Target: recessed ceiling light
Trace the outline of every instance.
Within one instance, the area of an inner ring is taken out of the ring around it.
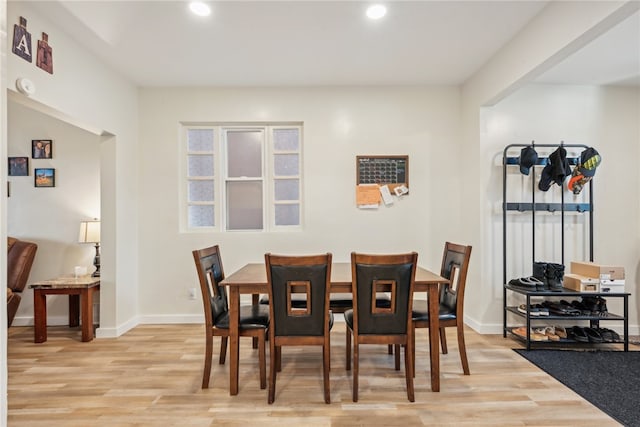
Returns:
[[[371,19],[379,19],[386,15],[387,10],[385,6],[380,4],[376,4],[369,7],[366,12],[367,16]]]
[[[211,10],[209,6],[205,3],[204,2],[194,1],[189,4],[189,7],[192,12],[193,13],[199,16],[209,16],[211,12]]]

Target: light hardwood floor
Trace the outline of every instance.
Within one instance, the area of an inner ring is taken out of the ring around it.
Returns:
[[[240,390],[238,396],[229,396],[228,362],[223,366],[217,364],[218,339],[216,339],[211,384],[208,390],[200,390],[203,362],[204,334],[202,325],[149,325],[137,327],[117,339],[99,339],[86,343],[80,342],[80,330],[50,326],[48,342],[33,344],[33,329],[29,327],[10,327],[8,342],[8,426],[69,426],[374,426],[470,425],[513,426],[606,426],[618,423],[511,350],[520,345],[512,339],[494,335],[480,335],[469,329],[466,333],[471,376],[463,376],[453,330],[448,332],[449,354],[441,356],[441,393],[431,393],[428,375],[427,330],[418,330],[415,390],[415,404],[407,400],[403,371],[395,371],[385,346],[363,346],[361,352],[359,403],[352,403],[351,373],[345,372],[345,332],[343,323],[336,323],[332,332],[331,405],[323,403],[321,350],[314,347],[283,349],[282,372],[278,375],[275,404],[267,405],[267,390],[259,390],[257,350],[251,349],[251,339],[241,339]]]

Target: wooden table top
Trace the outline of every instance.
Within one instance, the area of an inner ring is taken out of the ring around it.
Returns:
[[[266,268],[264,263],[250,263],[225,278],[221,283],[230,287],[252,285],[267,285]],[[351,264],[348,262],[332,263],[331,280],[332,287],[341,288],[349,287],[350,292],[351,280]],[[418,266],[416,270],[416,274],[415,281],[416,285],[431,285],[435,284],[448,283],[448,280],[422,267]]]
[[[53,279],[34,282],[29,287],[33,289],[58,289],[81,288],[88,288],[95,287],[100,285],[100,277],[85,276],[77,277],[69,276],[71,277],[61,277]]]

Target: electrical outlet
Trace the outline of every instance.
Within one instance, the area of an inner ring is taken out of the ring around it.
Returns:
[[[196,288],[190,288],[189,291],[189,297],[191,300],[195,300],[196,298]]]

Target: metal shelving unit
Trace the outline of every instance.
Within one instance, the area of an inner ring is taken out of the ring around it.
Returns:
[[[509,156],[508,152],[530,146],[534,148],[555,149],[559,147],[585,149],[589,147],[581,144],[566,144],[562,143],[558,145],[529,143],[531,144],[513,144],[506,146],[503,152],[503,200],[502,204],[503,224],[503,338],[513,329],[508,326],[507,317],[509,313],[525,319],[527,334],[526,339],[514,334],[510,334],[525,342],[527,350],[531,349],[532,345],[550,345],[549,341],[537,342],[532,342],[530,338],[531,320],[555,320],[559,321],[576,320],[589,321],[592,327],[597,327],[600,321],[624,321],[624,350],[628,352],[628,297],[629,293],[607,293],[579,292],[564,288],[563,292],[543,291],[529,291],[508,285],[507,258],[507,244],[508,240],[507,225],[507,216],[509,212],[531,213],[532,238],[531,239],[532,255],[531,266],[535,260],[536,238],[536,214],[540,212],[560,212],[561,218],[561,263],[565,266],[565,213],[570,212],[582,213],[588,215],[588,234],[589,260],[593,262],[593,205],[593,181],[588,182],[588,201],[584,203],[566,203],[564,187],[560,191],[560,203],[546,203],[536,202],[536,180],[531,178],[531,195],[530,200],[507,200],[507,171],[509,167],[519,167],[519,156]],[[584,296],[597,296],[618,297],[624,299],[624,312],[622,316],[611,314],[607,317],[589,316],[554,316],[532,317],[529,311],[532,297],[554,297],[564,298],[579,297]],[[518,312],[517,307],[507,305],[507,292],[515,292],[525,296],[527,313]],[[548,157],[539,157],[530,174],[535,178],[535,168],[547,166]],[[567,157],[568,163],[572,166],[578,165],[579,157]],[[565,339],[552,344],[579,344],[573,340]]]

